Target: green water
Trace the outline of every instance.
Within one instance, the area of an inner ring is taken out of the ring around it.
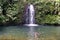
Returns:
[[[11,36],[12,37],[18,38],[15,40],[19,39],[17,40],[29,40],[27,39],[28,37],[28,33],[30,29],[30,27],[22,26],[7,26],[9,27],[4,27],[0,33],[1,37],[0,38],[2,38],[2,36],[8,38],[9,38],[10,34]],[[60,27],[48,26],[36,26],[38,27],[34,27],[34,32],[38,32],[40,35],[39,36],[39,40],[60,40]],[[1,29],[1,28],[0,27],[0,29]]]

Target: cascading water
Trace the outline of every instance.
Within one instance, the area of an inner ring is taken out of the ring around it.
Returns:
[[[30,18],[29,22],[30,24],[34,24],[35,19],[34,16],[34,9],[33,5],[30,5],[29,8],[30,9],[29,16],[30,14],[29,20]]]
[[[25,9],[24,20],[24,24],[25,22],[24,26],[28,26],[29,27],[28,36],[28,40],[35,40],[35,30],[34,30],[36,25],[37,26],[39,25],[35,24],[35,13],[34,6],[31,4],[30,4],[26,6]],[[37,37],[36,38],[37,40]]]
[[[28,26],[37,26],[39,25],[35,24],[35,13],[34,6],[31,4],[30,4],[26,6],[25,9],[24,20],[25,24],[23,25]]]

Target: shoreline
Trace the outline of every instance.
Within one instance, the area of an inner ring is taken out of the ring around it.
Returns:
[[[23,26],[23,24],[21,23],[10,23],[6,24],[0,24],[0,26]],[[44,24],[39,24],[37,25],[49,26],[60,26],[60,24],[52,24],[46,23]]]

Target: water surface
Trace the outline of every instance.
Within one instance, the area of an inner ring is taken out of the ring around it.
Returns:
[[[31,30],[31,27],[23,26],[8,26],[6,27],[0,28],[1,29],[2,29],[0,32],[0,40],[3,39],[4,40],[8,39],[6,40],[29,40],[28,36],[29,38],[31,33],[32,34],[33,34],[32,38],[34,38],[33,35],[34,37],[35,32],[39,33],[41,35],[38,35],[38,40],[60,40],[60,27],[48,26],[41,26],[33,27]],[[32,30],[33,30],[33,31],[32,32]],[[34,40],[35,40],[36,39],[34,39]]]

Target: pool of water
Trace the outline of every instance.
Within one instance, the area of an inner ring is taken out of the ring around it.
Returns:
[[[60,40],[60,27],[57,27],[56,26],[54,27],[54,26],[37,26],[37,27],[27,27],[27,26],[7,26],[7,27],[4,27],[2,28],[0,27],[0,40]],[[30,39],[30,37],[34,38],[34,39]],[[37,32],[38,34],[36,34]],[[37,36],[36,38],[35,36]],[[31,34],[33,34],[31,35]],[[36,35],[35,34],[36,34]]]

